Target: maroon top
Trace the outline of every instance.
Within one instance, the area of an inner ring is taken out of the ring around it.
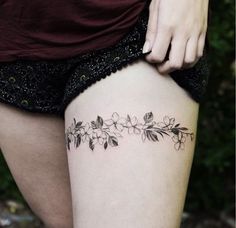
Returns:
[[[23,58],[35,60],[44,59],[57,59],[70,57],[87,52],[91,50],[104,48],[114,44],[124,36],[135,23],[146,2],[145,0],[4,0],[0,2],[0,61],[11,61],[19,58]]]

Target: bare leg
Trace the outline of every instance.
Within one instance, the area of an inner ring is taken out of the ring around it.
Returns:
[[[74,228],[125,228],[176,228],[180,226],[181,219],[192,162],[194,152],[199,104],[190,98],[184,90],[175,83],[169,75],[160,75],[154,67],[144,61],[140,60],[134,64],[103,79],[90,87],[72,101],[66,109],[65,118],[65,128],[66,134],[69,138],[68,157],[71,182],[74,220]],[[115,129],[123,137],[108,137],[106,133],[101,134],[101,129],[109,134]],[[96,144],[86,141],[84,133],[87,132],[87,140],[91,137],[94,141],[97,135],[99,140]],[[146,130],[146,136],[142,134],[149,123],[154,123],[151,131]],[[73,135],[77,135],[77,142],[78,147],[74,146]],[[160,129],[169,134],[163,133],[163,139],[160,133],[154,133]],[[118,115],[126,119],[126,123],[120,119],[117,124]],[[77,125],[77,131],[72,125],[74,121]],[[99,129],[87,129],[92,126]],[[107,149],[104,140],[108,140]],[[140,125],[136,125],[136,121],[140,122]],[[107,126],[113,121],[113,125]]]
[[[66,150],[64,140],[64,121],[56,117],[38,114],[27,113],[5,104],[0,104],[0,145],[4,156],[14,178],[19,188],[29,205],[36,215],[40,217],[47,227],[52,228],[68,228],[72,227],[72,214],[71,197]]]

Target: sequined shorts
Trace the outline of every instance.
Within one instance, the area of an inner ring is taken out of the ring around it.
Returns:
[[[145,37],[147,28],[149,10],[146,6],[141,13],[137,22],[123,38],[116,44],[107,48],[92,51],[88,53],[64,59],[50,60],[41,60],[37,61],[22,59],[10,62],[0,62],[0,101],[31,112],[46,113],[56,114],[64,119],[64,111],[68,104],[77,96],[94,83],[102,79],[119,70],[138,59],[143,58],[145,54],[142,53],[142,48],[145,41]],[[206,51],[204,48],[204,54],[194,67],[175,71],[169,74],[179,86],[186,90],[191,98],[200,103],[204,97],[208,82],[209,70]]]

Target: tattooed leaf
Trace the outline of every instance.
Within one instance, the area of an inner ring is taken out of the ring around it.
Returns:
[[[104,143],[104,149],[107,149],[108,144],[107,141]]]
[[[74,136],[74,146],[76,146],[77,142],[77,138],[78,137]]]
[[[178,135],[179,131],[177,128],[173,128],[171,131],[175,134]]]
[[[147,123],[151,122],[153,119],[153,113],[151,112],[147,113],[146,113],[144,117],[144,121]]]
[[[170,118],[170,125],[173,125],[175,121],[175,118]]]
[[[141,136],[143,142],[145,142],[146,136],[146,131],[144,131]]]
[[[91,125],[93,129],[97,128],[97,126],[95,122],[95,121],[91,121]]]
[[[74,126],[77,128],[78,128],[82,125],[82,121],[80,121]]]
[[[81,141],[81,137],[78,133],[76,143],[76,148],[80,145]]]
[[[89,146],[92,151],[94,149],[94,145],[92,139],[90,137],[89,142]]]
[[[112,136],[109,136],[108,141],[109,145],[113,146],[117,146],[118,145],[118,141],[116,137]]]
[[[147,138],[151,141],[159,141],[157,136],[155,132],[148,131],[146,132],[147,134]]]
[[[76,146],[76,143],[77,139],[76,135],[72,134],[71,135],[71,142],[74,142],[74,146]]]
[[[74,125],[76,125],[76,119],[74,118],[73,117]]]
[[[67,147],[69,151],[70,149],[70,143],[71,141],[69,137],[68,136],[66,142],[67,140]]]
[[[129,115],[127,113],[127,121],[131,122],[131,119]]]
[[[193,140],[194,136],[194,134],[192,133],[190,134],[191,142]]]
[[[100,129],[103,125],[103,119],[99,116],[97,116],[97,121],[96,121],[98,129],[99,127]]]
[[[146,129],[148,129],[153,128],[153,125],[149,125]]]
[[[185,127],[181,127],[183,128],[179,128],[179,129],[184,131],[189,129]]]
[[[169,134],[164,131],[160,131],[160,132],[169,136]]]
[[[163,134],[159,131],[155,131],[163,137],[161,138],[164,138]]]
[[[175,127],[177,127],[181,124],[176,124]]]

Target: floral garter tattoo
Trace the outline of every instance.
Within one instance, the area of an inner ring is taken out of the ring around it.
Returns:
[[[138,121],[137,117],[132,117],[129,115],[125,118],[119,116],[118,112],[114,112],[111,118],[106,120],[99,116],[98,115],[96,121],[91,121],[91,123],[85,123],[84,125],[82,120],[77,122],[75,118],[73,118],[73,122],[69,128],[65,131],[66,146],[69,151],[72,142],[77,149],[82,142],[88,142],[89,148],[93,151],[96,144],[104,145],[103,146],[105,150],[109,146],[114,147],[118,146],[118,137],[124,137],[120,134],[126,129],[129,134],[141,135],[140,136],[143,142],[147,140],[155,142],[158,142],[160,137],[164,138],[164,136],[169,137],[173,140],[174,144],[174,148],[177,150],[183,150],[185,146],[186,137],[190,137],[191,141],[192,141],[194,137],[194,133],[189,133],[187,127],[181,127],[179,123],[175,124],[175,118],[171,118],[167,116],[164,116],[163,121],[159,122],[153,121],[153,113],[151,112],[145,114],[143,118],[144,124]]]

